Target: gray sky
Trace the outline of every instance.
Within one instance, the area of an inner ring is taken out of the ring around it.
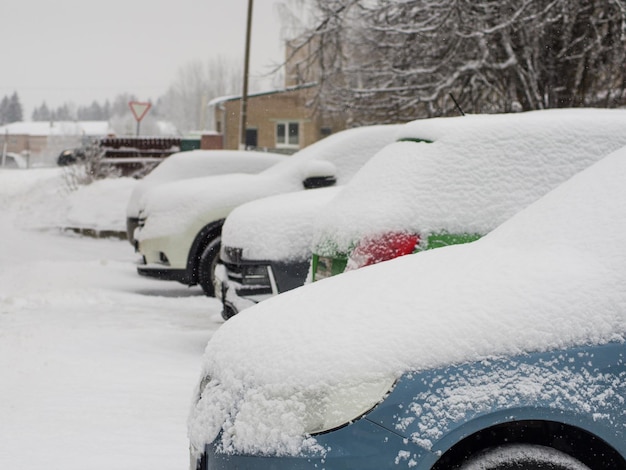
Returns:
[[[139,100],[157,99],[175,80],[179,68],[194,60],[205,60],[221,55],[243,60],[247,4],[247,0],[108,0],[102,2],[87,0],[3,0],[3,18],[0,35],[3,39],[4,61],[0,75],[0,97],[18,91],[25,113],[25,118],[29,120],[34,106],[38,106],[45,100],[49,107],[56,107],[66,102],[87,106],[95,99],[101,103],[121,93],[134,93]],[[254,4],[251,55],[251,74],[260,76],[283,59],[284,51],[280,37],[280,23],[275,0],[256,0]]]

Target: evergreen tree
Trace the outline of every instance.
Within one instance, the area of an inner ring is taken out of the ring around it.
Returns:
[[[0,102],[0,125],[3,125],[8,123],[8,118],[9,98],[5,95]]]
[[[73,112],[71,111],[70,107],[67,103],[58,107],[54,113],[54,119],[58,121],[67,121],[74,120],[75,117]]]
[[[40,107],[34,109],[31,118],[34,121],[47,121],[52,120],[53,117],[51,111],[44,101]]]
[[[105,120],[108,118],[104,113],[103,109],[97,101],[94,101],[88,106],[79,107],[77,111],[77,118],[80,120]]]
[[[8,104],[6,108],[5,115],[6,123],[19,122],[23,120],[23,110],[17,92],[14,92],[8,100]]]

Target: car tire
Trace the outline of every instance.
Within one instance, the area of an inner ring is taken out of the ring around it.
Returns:
[[[568,454],[552,448],[538,445],[524,444],[511,444],[489,449],[474,456],[460,466],[460,470],[592,470],[587,466]]]
[[[216,237],[210,241],[203,251],[198,264],[198,283],[201,287],[206,295],[211,297],[215,297],[215,268],[220,261],[219,256],[221,244],[221,237]]]

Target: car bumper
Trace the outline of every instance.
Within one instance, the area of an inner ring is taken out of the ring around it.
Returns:
[[[228,318],[249,307],[278,294],[303,285],[306,279],[309,267],[309,261],[281,261],[236,260],[226,257],[216,271],[216,297],[223,302],[223,318]],[[261,271],[265,274],[261,283],[257,285],[244,274],[246,267],[253,267],[258,275]],[[250,282],[244,282],[245,277]]]
[[[176,281],[186,285],[192,285],[192,283],[187,270],[170,268],[160,265],[151,265],[145,264],[137,267],[137,271],[139,275],[161,280]]]
[[[215,274],[216,298],[222,302],[223,308],[222,314],[224,318],[228,318],[238,313],[243,310],[252,306],[261,301],[276,295],[275,291],[259,294],[239,295],[240,290],[244,287],[240,284],[229,279],[227,270],[223,264],[216,267]]]
[[[349,468],[364,470],[379,470],[383,468],[405,468],[410,467],[415,470],[429,469],[438,457],[397,434],[393,433],[366,419],[360,419],[347,426],[315,437],[320,449],[325,449],[324,453],[306,453],[296,456],[267,456],[223,453],[219,451],[216,443],[206,445],[203,457],[198,460],[192,458],[189,470],[321,470],[343,470]]]

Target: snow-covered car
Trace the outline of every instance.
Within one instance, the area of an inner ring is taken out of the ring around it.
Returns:
[[[527,469],[593,470],[626,468],[626,246],[623,242],[626,225],[626,146],[581,172],[479,240],[399,258],[303,286],[260,303],[236,315],[217,330],[208,343],[188,423],[193,468],[206,469],[406,469],[420,470]]]
[[[134,232],[139,222],[139,214],[141,198],[151,189],[159,185],[170,182],[202,177],[232,173],[258,173],[284,160],[285,156],[280,154],[265,152],[226,150],[192,150],[175,153],[166,158],[147,175],[138,182],[129,199],[126,210],[127,232],[127,237],[131,244],[135,245]]]
[[[608,140],[602,122],[589,124],[596,112],[583,119],[578,112],[560,112],[479,116],[423,120],[406,124],[398,133],[403,141],[382,150],[384,161],[371,170],[373,163],[367,163],[361,172],[370,172],[372,177],[364,181],[359,174],[347,185],[353,195],[350,206],[329,204],[330,193],[315,198],[308,196],[300,202],[296,196],[279,196],[243,205],[230,214],[223,227],[221,258],[224,266],[217,271],[223,307],[222,315],[226,319],[257,302],[304,284],[310,271],[311,241],[317,228],[327,217],[341,210],[337,230],[349,230],[364,219],[378,223],[386,219],[371,210],[376,206],[411,216],[426,205],[436,209],[447,196],[449,205],[464,208],[471,214],[467,205],[475,201],[474,192],[481,192],[482,204],[489,204],[489,229],[600,157],[593,146],[579,147],[579,140],[558,142],[562,128],[573,122],[567,133],[591,141],[599,138],[607,153],[626,141],[616,129],[625,116],[608,131],[616,134]],[[390,245],[375,238],[352,252],[355,257],[367,249],[368,263],[389,258],[395,253],[384,252]],[[423,249],[443,244],[466,242],[478,238],[479,234],[463,232],[452,237],[441,233],[431,236],[419,247]],[[415,251],[418,235],[402,232],[408,225],[396,225],[393,240],[402,255]],[[313,264],[320,278],[323,263],[344,267],[345,257],[322,258],[316,253]],[[448,214],[442,211],[432,213],[431,225],[442,223]],[[517,188],[506,205],[499,202],[509,188]],[[493,178],[498,178],[496,192],[490,192],[486,187]],[[432,176],[440,164],[446,165],[442,169],[444,180]],[[469,183],[468,175],[477,173],[481,172],[475,186]],[[606,120],[616,113],[600,111]],[[401,223],[410,224],[408,217]]]
[[[319,211],[339,192],[342,186],[282,194],[261,199],[244,204],[232,211],[226,219],[222,229],[220,260],[221,264],[216,267],[216,296],[223,302],[222,316],[226,320],[244,309],[270,297],[303,285],[306,281],[310,266],[312,237]]]
[[[397,135],[401,141],[387,147],[369,161],[319,217],[313,239],[312,280],[318,280],[335,274],[415,252],[474,240],[484,235],[570,177],[626,143],[626,110],[592,109],[555,109],[512,114],[480,115],[420,120],[406,124]]]
[[[139,226],[135,233],[144,263],[138,267],[139,274],[169,280],[175,280],[187,285],[199,284],[207,295],[214,296],[214,272],[219,258],[221,229],[227,215],[239,205],[260,198],[277,194],[345,184],[368,159],[384,146],[395,140],[397,125],[382,126],[370,126],[342,131],[327,137],[295,153],[285,161],[255,175],[235,174],[210,177],[169,184],[165,187],[154,188],[142,200]]]

